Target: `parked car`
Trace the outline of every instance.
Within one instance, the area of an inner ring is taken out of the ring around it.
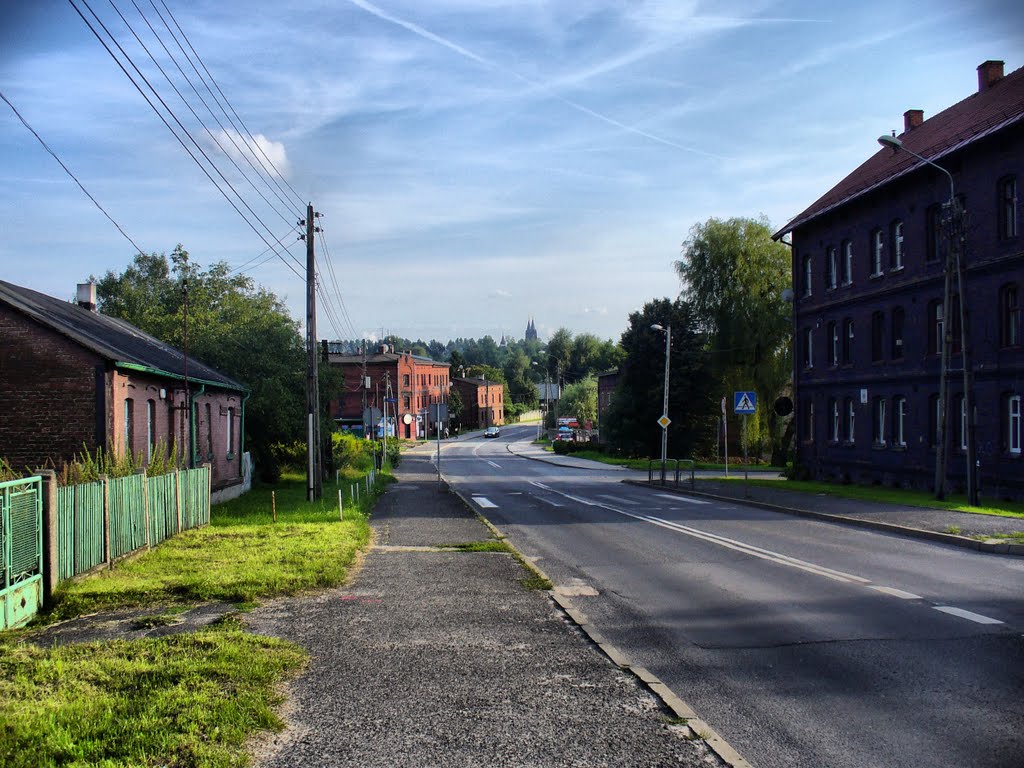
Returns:
[[[496,438],[500,436],[500,431],[498,427],[494,426],[491,426],[486,428],[484,435],[485,438]]]

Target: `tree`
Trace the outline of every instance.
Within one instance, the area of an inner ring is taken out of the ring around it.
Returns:
[[[581,427],[594,423],[597,416],[597,380],[592,376],[588,376],[582,380],[566,386],[559,404],[559,412],[561,416],[569,416],[574,417]]]
[[[553,382],[559,383],[556,377],[560,374],[564,375],[568,370],[572,352],[573,336],[571,331],[563,327],[557,330],[553,335],[547,346],[547,368]]]
[[[783,300],[783,291],[792,284],[789,248],[772,240],[769,221],[762,219],[736,218],[721,220],[713,218],[692,228],[675,267],[683,285],[683,296],[691,304],[700,327],[709,334],[715,375],[724,393],[754,388],[764,405],[751,420],[750,428],[755,434],[755,442],[771,441],[774,457],[783,451],[781,424],[770,404],[784,392],[791,377],[790,306]]]
[[[605,425],[609,442],[614,448],[627,455],[652,457],[660,455],[661,429],[656,422],[662,413],[664,372],[664,336],[651,330],[652,323],[672,327],[672,340],[670,364],[669,415],[672,421],[668,437],[670,457],[688,458],[713,446],[717,417],[712,393],[714,385],[705,334],[700,332],[695,312],[687,302],[665,298],[649,302],[640,311],[630,314],[628,327],[619,341],[625,356],[620,368],[619,381]]]
[[[184,286],[188,286],[188,354],[246,385],[252,392],[246,406],[246,441],[259,456],[272,443],[305,439],[305,343],[297,323],[289,315],[285,306],[274,294],[256,286],[250,277],[239,274],[231,275],[226,263],[219,262],[204,271],[199,264],[189,261],[189,254],[178,244],[169,260],[164,254],[138,254],[121,275],[109,270],[97,283],[98,310],[107,315],[121,318],[167,343],[182,349],[184,328]],[[322,387],[340,387],[338,376],[326,370],[321,377]],[[326,403],[334,391],[321,389],[321,402]]]
[[[464,407],[460,392],[455,386],[450,388],[448,399],[449,422],[455,427],[456,432],[461,425],[461,421]]]

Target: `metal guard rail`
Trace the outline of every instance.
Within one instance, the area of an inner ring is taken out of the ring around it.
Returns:
[[[682,472],[688,467],[690,476],[689,481],[691,490],[695,489],[695,460],[691,459],[668,459],[665,466],[662,466],[661,460],[649,460],[648,477],[648,481],[650,485],[655,485],[655,468],[660,469],[658,483],[662,486],[668,485],[668,475],[670,465],[673,469],[674,483],[674,487],[680,487],[680,477]]]

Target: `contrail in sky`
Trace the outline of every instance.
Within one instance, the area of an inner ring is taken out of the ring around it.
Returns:
[[[591,109],[583,105],[554,93],[547,84],[532,79],[477,54],[470,50],[432,32],[418,25],[395,16],[365,0],[349,0],[352,4],[376,17],[401,27],[418,36],[447,48],[460,55],[471,60],[484,67],[503,73],[532,87],[548,93],[550,97],[580,112],[609,125],[676,149],[716,159],[725,159],[720,156],[692,147],[680,144],[643,130],[623,123],[609,116]]]

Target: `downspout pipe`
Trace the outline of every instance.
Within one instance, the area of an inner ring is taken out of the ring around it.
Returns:
[[[204,382],[200,387],[199,391],[192,395],[187,392],[190,411],[190,433],[189,437],[190,461],[190,468],[194,469],[196,466],[196,411],[195,407],[196,403],[196,398],[204,394],[206,386]]]
[[[242,468],[242,462],[244,461],[245,443],[245,416],[247,400],[251,397],[251,391],[246,391],[242,399],[241,408],[241,419],[239,435],[239,450],[240,472]]]

